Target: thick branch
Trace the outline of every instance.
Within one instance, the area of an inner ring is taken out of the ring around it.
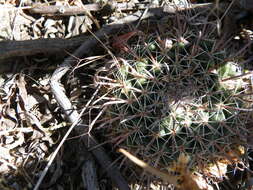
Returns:
[[[4,41],[0,42],[0,59],[5,59],[18,56],[26,56],[33,55],[39,53],[55,53],[64,50],[73,49],[71,48],[77,47],[83,43],[87,38],[86,36],[81,36],[83,37],[77,37],[69,39],[58,39],[60,38],[54,39],[51,38],[47,39],[28,40],[22,41]]]

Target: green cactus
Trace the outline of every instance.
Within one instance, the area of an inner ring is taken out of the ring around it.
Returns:
[[[239,75],[240,73],[235,65],[228,63],[223,63],[227,55],[225,50],[217,50],[213,51],[214,42],[202,40],[198,44],[190,41],[187,45],[179,41],[174,41],[171,49],[167,51],[161,50],[155,36],[147,37],[144,42],[132,47],[132,51],[133,55],[126,54],[125,57],[120,58],[111,72],[106,73],[106,77],[101,78],[110,100],[106,115],[107,119],[110,126],[106,128],[106,133],[110,138],[113,143],[117,145],[130,147],[134,149],[142,148],[144,151],[139,156],[146,159],[148,158],[162,165],[167,166],[175,160],[181,152],[188,153],[192,158],[193,164],[196,164],[196,160],[208,163],[208,159],[214,155],[219,155],[221,151],[221,147],[228,147],[235,143],[233,138],[236,137],[240,142],[247,131],[245,117],[242,117],[238,109],[244,106],[243,102],[236,98],[235,94],[243,93],[243,87],[240,82],[233,86],[228,88],[220,82],[225,78]]]

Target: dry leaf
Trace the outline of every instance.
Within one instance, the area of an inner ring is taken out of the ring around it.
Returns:
[[[129,52],[130,51],[127,43],[129,39],[136,35],[142,34],[142,32],[137,30],[134,31],[130,32],[129,32],[125,34],[115,37],[113,40],[112,46],[114,50],[118,50],[126,52]]]

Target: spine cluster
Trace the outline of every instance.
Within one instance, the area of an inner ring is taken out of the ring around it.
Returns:
[[[106,128],[106,134],[114,145],[118,145],[142,150],[141,158],[149,159],[161,165],[168,165],[178,158],[181,153],[186,153],[192,158],[191,161],[194,166],[198,166],[209,163],[215,158],[220,156],[231,150],[235,143],[243,144],[242,140],[247,132],[246,124],[247,120],[247,116],[239,110],[245,105],[238,96],[244,92],[245,86],[243,82],[233,78],[242,72],[236,64],[224,61],[227,56],[224,50],[214,50],[214,42],[209,40],[204,40],[198,41],[189,39],[187,43],[180,40],[171,40],[171,47],[164,49],[156,36],[149,36],[138,44],[131,47],[131,52],[118,58],[111,70],[107,72],[102,72],[97,75],[97,83],[102,84],[103,90],[107,94],[102,97],[107,103],[103,104],[108,106],[105,117],[106,122],[100,126],[110,126]],[[232,83],[225,83],[229,81]]]

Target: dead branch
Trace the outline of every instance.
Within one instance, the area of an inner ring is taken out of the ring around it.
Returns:
[[[108,3],[107,6],[100,6],[102,5],[96,3],[90,4],[86,4],[81,7],[75,6],[69,6],[61,5],[63,6],[50,5],[36,4],[31,7],[32,8],[27,8],[31,14],[45,14],[49,16],[56,16],[54,15],[63,16],[68,16],[73,15],[86,14],[88,10],[89,11],[93,11],[94,12],[99,11],[103,13],[103,12],[115,10],[126,11],[131,11],[144,10],[148,8],[151,9],[157,8],[161,11],[163,11],[169,13],[175,13],[178,11],[194,10],[201,9],[206,11],[211,9],[214,8],[218,8],[222,10],[226,5],[227,7],[227,3],[221,3],[217,6],[213,3],[194,4],[176,5],[172,3],[164,5],[163,7],[152,4],[148,4],[147,2],[139,3],[128,2],[125,2],[121,3]]]
[[[28,40],[22,41],[4,41],[0,42],[0,60],[18,56],[26,56],[33,55],[39,53],[48,53],[52,54],[63,50],[69,50],[82,44],[87,38],[86,36],[79,36],[81,37],[76,37],[68,39],[62,39],[58,38],[52,39],[53,38],[45,39]]]
[[[99,4],[95,3],[93,4],[88,4],[81,6],[83,7],[73,6],[68,6],[64,5],[60,6],[54,5],[49,5],[37,4],[33,5],[33,7],[29,9],[29,12],[33,14],[40,14],[55,15],[60,15],[65,16],[81,14],[86,14],[88,10],[89,11],[100,11],[102,7]]]

